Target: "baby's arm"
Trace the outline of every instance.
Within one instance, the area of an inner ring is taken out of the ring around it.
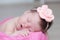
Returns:
[[[2,31],[6,33],[6,34],[10,34],[14,32],[15,31],[16,23],[18,19],[18,17],[14,18],[13,18],[4,23],[1,27]]]
[[[16,18],[14,18],[8,22],[5,30],[6,33],[9,34],[13,33],[15,30],[18,18],[17,16]]]

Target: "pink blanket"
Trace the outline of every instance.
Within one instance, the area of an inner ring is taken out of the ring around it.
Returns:
[[[41,32],[30,32],[28,36],[25,37],[20,35],[12,36],[5,34],[1,32],[0,33],[0,40],[48,40],[47,36],[43,33]],[[0,23],[1,24],[2,24],[7,21],[11,19],[12,18],[8,18],[6,19],[1,22]]]
[[[45,34],[41,32],[30,32],[28,36],[24,36],[26,37],[20,35],[12,36],[7,35],[1,32],[0,33],[0,40],[47,40],[47,36]]]

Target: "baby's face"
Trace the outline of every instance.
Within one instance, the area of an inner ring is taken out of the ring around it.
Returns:
[[[39,22],[40,22],[40,19],[37,13],[33,14],[34,13],[28,13],[24,14],[20,17],[18,26],[19,30],[24,29],[28,29],[30,31],[37,32],[35,31],[40,31],[41,29]]]

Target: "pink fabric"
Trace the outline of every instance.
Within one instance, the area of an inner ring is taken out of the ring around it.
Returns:
[[[29,35],[25,37],[20,35],[14,36],[10,36],[0,32],[0,40],[48,40],[46,35],[44,33],[40,32],[30,32],[30,34]]]
[[[25,37],[20,35],[12,36],[10,36],[4,33],[0,32],[0,40],[48,40],[47,36],[43,33],[41,32],[30,32],[28,36]],[[6,19],[1,22],[0,23],[1,24],[2,24],[11,19],[12,18],[8,18]]]

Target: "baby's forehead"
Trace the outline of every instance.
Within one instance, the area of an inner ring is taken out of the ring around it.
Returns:
[[[33,20],[40,20],[39,17],[40,16],[36,13],[33,13],[28,11],[26,12],[22,15],[22,18]]]
[[[33,17],[34,16],[30,13],[26,13],[21,16],[21,17],[27,20],[28,19],[32,19]]]
[[[27,19],[32,17],[33,16],[30,12],[26,12],[19,17],[22,19]]]

